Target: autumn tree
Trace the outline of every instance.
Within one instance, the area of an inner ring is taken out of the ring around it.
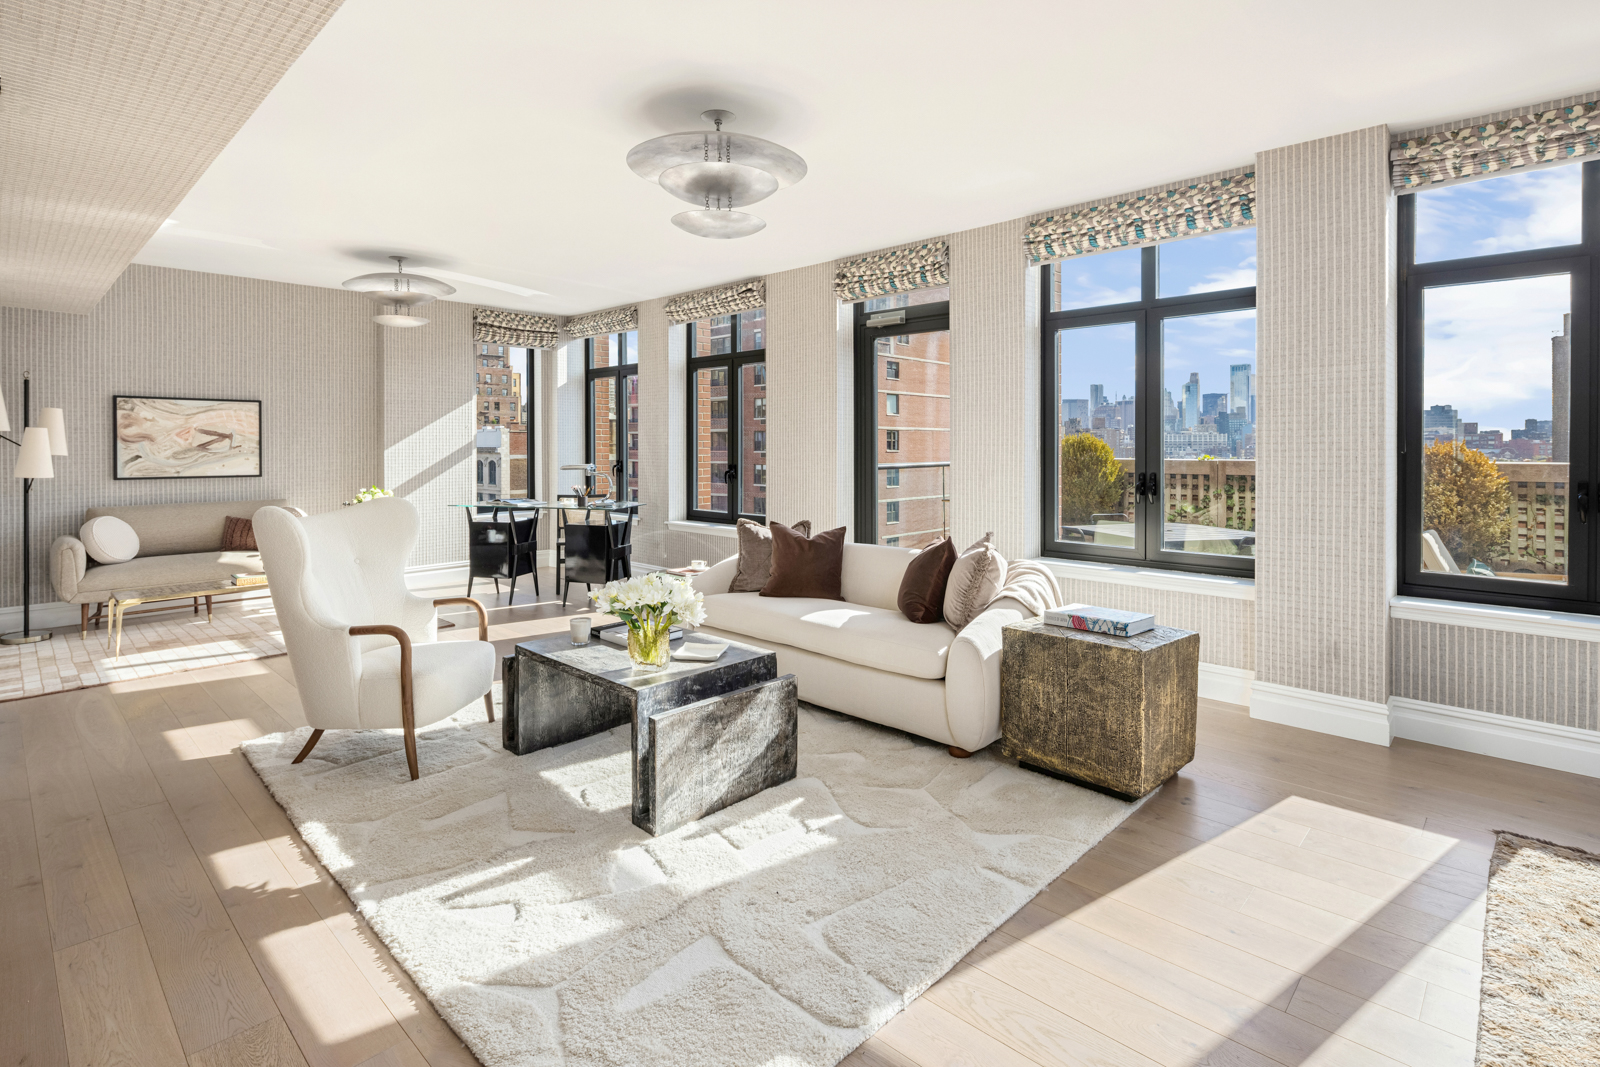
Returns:
[[[1508,554],[1513,527],[1512,508],[1514,496],[1509,479],[1502,474],[1494,461],[1483,453],[1446,439],[1425,447],[1423,488],[1424,528],[1435,530],[1458,565],[1464,568],[1475,558],[1486,563]]]
[[[1122,512],[1125,489],[1125,471],[1114,455],[1113,449],[1101,439],[1084,432],[1063,437],[1060,447],[1060,521],[1066,525],[1087,525],[1095,513]]]

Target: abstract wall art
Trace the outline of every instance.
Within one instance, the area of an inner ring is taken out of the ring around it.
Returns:
[[[225,400],[114,396],[114,477],[118,479],[261,477],[261,401]]]

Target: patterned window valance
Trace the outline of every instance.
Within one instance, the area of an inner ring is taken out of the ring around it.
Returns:
[[[563,329],[570,337],[581,338],[605,334],[630,331],[638,327],[638,306],[628,306],[573,317],[564,324]]]
[[[1591,102],[1520,116],[1503,121],[1455,129],[1422,138],[1398,140],[1390,148],[1392,184],[1400,189],[1538,164],[1562,161],[1600,153],[1600,102]]]
[[[1069,211],[1033,220],[1024,228],[1023,241],[1031,262],[1056,260],[1113,248],[1139,245],[1227,228],[1255,225],[1256,176],[1253,171],[1223,178],[1192,183],[1076,211]]]
[[[843,261],[836,270],[834,285],[838,299],[845,302],[853,302],[898,292],[949,285],[949,255],[946,241],[939,240],[912,247]]]
[[[475,308],[474,313],[474,341],[480,343],[504,344],[529,348],[548,348],[556,346],[558,338],[556,317],[522,313],[489,308]]]
[[[764,306],[766,301],[765,279],[757,279],[730,285],[717,287],[669,299],[664,306],[670,324],[679,324],[717,316],[727,315]]]

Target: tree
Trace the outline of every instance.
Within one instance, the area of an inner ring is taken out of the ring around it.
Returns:
[[[1464,569],[1474,558],[1486,562],[1509,554],[1513,527],[1512,506],[1515,498],[1508,478],[1502,474],[1494,461],[1482,452],[1448,441],[1438,441],[1426,447],[1424,455],[1423,514],[1424,529],[1435,530],[1454,559]]]
[[[1087,525],[1095,513],[1122,512],[1126,473],[1108,444],[1090,434],[1081,433],[1063,437],[1060,448],[1060,520],[1064,525]]]

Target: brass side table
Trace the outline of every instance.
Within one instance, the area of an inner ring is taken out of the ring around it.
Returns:
[[[1142,798],[1194,759],[1198,694],[1199,634],[1161,626],[1132,637],[1120,637],[1049,625],[1038,617],[1003,627],[1000,721],[1003,753],[1022,762],[1127,798]]]
[[[119,660],[125,618],[130,608],[140,605],[165,601],[205,599],[207,623],[213,622],[213,597],[258,590],[267,591],[268,586],[264,583],[241,586],[214,580],[209,581],[113,591],[107,603],[108,617],[108,643],[112,645],[114,663]]]

